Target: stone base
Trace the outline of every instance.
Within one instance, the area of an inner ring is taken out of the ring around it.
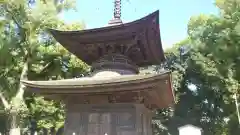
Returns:
[[[80,105],[78,104],[72,105],[68,104],[67,107],[66,119],[64,128],[64,135],[74,135],[72,134],[79,135],[152,135],[151,124],[151,113],[144,105],[140,104],[115,104],[93,105]]]

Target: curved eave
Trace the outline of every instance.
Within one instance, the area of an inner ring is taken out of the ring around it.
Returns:
[[[84,81],[80,79],[78,80],[71,79],[67,80],[45,81],[26,81],[22,80],[21,82],[26,86],[26,90],[29,91],[46,96],[49,95],[60,97],[64,95],[74,95],[78,94],[82,95],[87,94],[105,94],[123,92],[134,92],[140,91],[144,92],[149,95],[149,99],[153,99],[153,103],[159,104],[159,108],[163,108],[174,105],[174,94],[171,87],[171,74],[168,72],[160,74],[138,75],[127,75],[119,77],[106,79],[102,80],[98,80]]]
[[[105,78],[92,78],[86,77],[74,79],[53,80],[47,81],[35,81],[21,80],[22,83],[29,88],[47,89],[49,90],[52,89],[60,89],[58,90],[65,89],[80,89],[102,87],[108,87],[121,85],[124,86],[127,84],[134,84],[144,82],[149,82],[157,80],[164,80],[170,76],[170,72],[163,72],[165,73],[157,74],[137,75],[125,75],[113,77]]]
[[[157,26],[154,26],[154,29],[157,29],[158,32],[154,34],[157,38],[153,40],[157,43],[156,44],[148,46],[146,46],[145,51],[147,47],[148,47],[150,51],[146,54],[150,55],[149,59],[146,61],[138,63],[139,66],[143,66],[159,64],[164,61],[165,61],[164,53],[163,52],[160,34],[159,29],[159,11],[157,11],[141,19],[128,23],[123,24],[93,29],[84,30],[78,31],[64,31],[49,29],[50,32],[57,41],[62,45],[69,51],[85,62],[90,65],[99,57],[97,56],[91,56],[86,55],[86,51],[83,51],[86,46],[86,44],[90,44],[93,45],[93,43],[95,48],[97,44],[98,44],[103,42],[107,44],[108,42],[119,41],[128,40],[126,41],[131,42],[131,39],[138,34],[144,31],[149,31],[152,29],[151,26],[153,20],[156,21]]]
[[[122,31],[132,29],[137,29],[141,28],[142,24],[148,24],[154,18],[156,18],[157,23],[159,23],[159,11],[156,11],[140,19],[127,23],[122,23],[124,24],[110,26],[98,28],[82,30],[74,31],[64,31],[52,29],[48,29],[51,34],[55,37],[56,37],[56,40],[60,40],[58,38],[58,36],[78,35],[83,35],[81,36],[88,34],[93,35],[91,36],[93,39],[98,37],[94,36],[95,33],[103,33],[107,32],[110,33],[111,31],[118,32],[118,30]],[[125,35],[127,33],[126,31]]]

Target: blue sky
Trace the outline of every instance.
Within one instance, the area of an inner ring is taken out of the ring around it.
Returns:
[[[214,4],[214,0],[122,0],[122,18],[123,22],[129,22],[138,19],[147,15],[157,10],[161,11],[160,12],[160,30],[163,44],[163,48],[171,47],[171,45],[178,42],[186,37],[187,33],[187,25],[190,17],[194,15],[198,15],[202,13],[207,14],[217,14],[218,11]],[[78,21],[81,22],[83,21],[86,25],[87,30],[88,29],[106,26],[108,22],[113,16],[113,0],[77,0],[77,11],[68,11],[61,15],[64,20],[69,23]]]

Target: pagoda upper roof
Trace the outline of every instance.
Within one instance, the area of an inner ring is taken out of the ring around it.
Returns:
[[[77,31],[64,31],[49,29],[50,32],[56,40],[68,50],[79,58],[85,62],[90,65],[101,57],[113,53],[119,53],[125,55],[137,65],[142,66],[154,65],[159,64],[165,60],[161,42],[159,26],[159,10],[149,15],[138,20],[128,23],[99,28]]]
[[[47,96],[53,96],[59,97],[69,95],[95,95],[93,94],[102,95],[118,93],[117,95],[122,95],[119,93],[126,93],[127,95],[131,95],[131,93],[141,92],[145,96],[147,96],[145,100],[155,108],[163,108],[174,105],[174,97],[173,92],[171,86],[171,79],[170,72],[164,72],[160,74],[148,74],[146,75],[142,74],[136,75],[126,75],[106,77],[85,77],[74,79],[55,80],[49,81],[28,81],[22,80],[21,82],[25,85],[27,90],[36,93]],[[128,96],[122,96],[119,100],[126,100]],[[130,96],[129,101],[131,97]],[[123,102],[119,101],[117,102]]]

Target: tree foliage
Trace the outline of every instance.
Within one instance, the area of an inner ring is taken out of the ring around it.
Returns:
[[[19,79],[44,80],[69,78],[81,76],[86,72],[87,66],[81,61],[76,58],[61,46],[48,34],[47,29],[50,28],[65,30],[79,30],[83,28],[83,24],[75,24],[67,25],[57,16],[62,12],[74,8],[74,2],[67,0],[60,1],[56,0],[6,0],[1,2],[0,9],[0,15],[1,19],[0,24],[0,30],[2,34],[0,36],[0,77],[1,107],[5,114],[8,114],[9,120],[11,127],[9,128],[22,127],[26,124],[30,124],[28,120],[36,121],[39,128],[43,127],[47,128],[54,127],[59,127],[62,122],[64,116],[61,104],[53,101],[45,101],[43,98],[24,92],[24,88]]]
[[[176,105],[174,109],[174,115],[169,116],[166,112],[167,117],[162,121],[168,131],[165,133],[178,134],[177,128],[186,124],[192,124],[203,128],[204,134],[211,135],[236,135],[240,133],[240,128],[236,112],[236,107],[234,102],[233,95],[237,94],[239,100],[240,95],[239,87],[240,75],[240,61],[239,56],[240,52],[239,35],[239,30],[240,1],[236,0],[217,0],[216,5],[220,11],[219,15],[206,15],[202,14],[191,18],[188,25],[188,38],[177,44],[172,48],[166,51],[167,62],[166,63],[165,68],[170,69],[173,74],[173,84],[176,95]]]

